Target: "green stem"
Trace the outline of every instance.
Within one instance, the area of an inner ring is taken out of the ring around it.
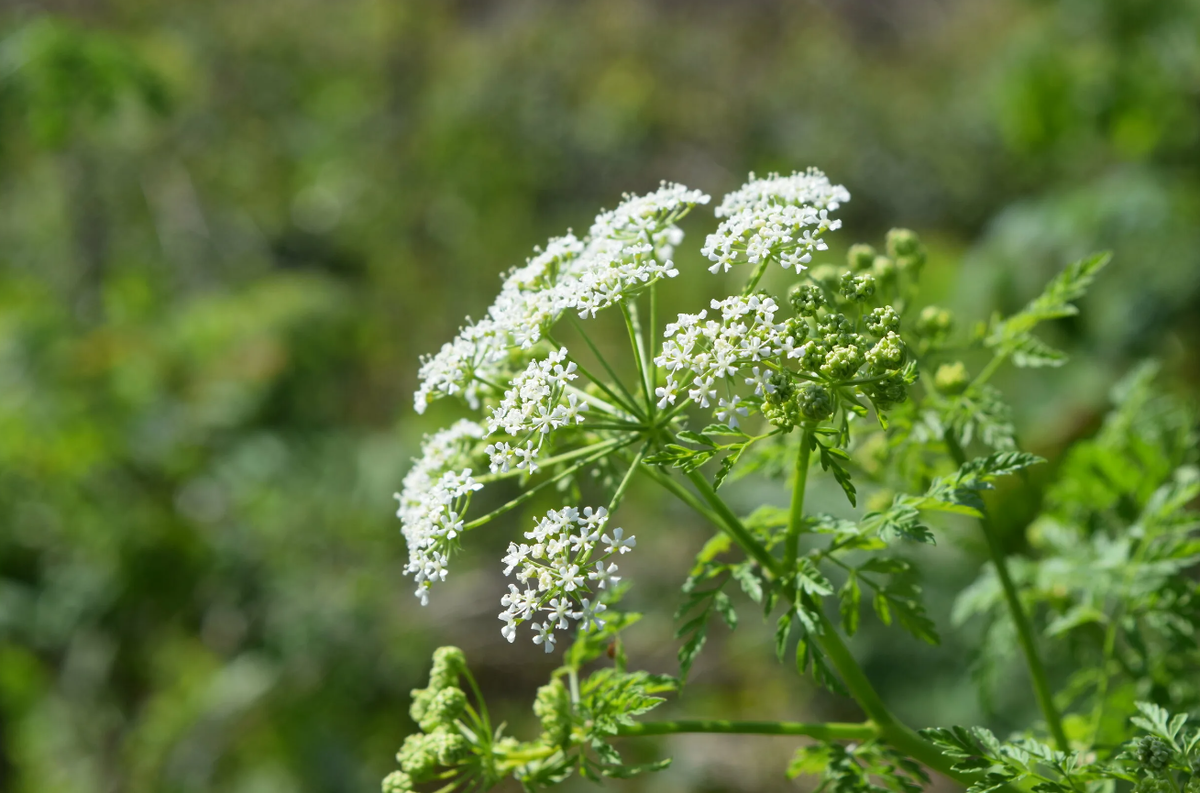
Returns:
[[[622,300],[620,304],[634,353],[639,378],[649,412],[654,410],[653,390],[649,385],[649,377],[643,355],[642,344],[642,337],[635,313],[635,304],[628,300]]]
[[[865,741],[878,737],[879,731],[874,724],[776,722],[764,721],[690,720],[644,722],[618,726],[618,736],[649,736],[669,734],[690,733],[759,734],[766,735],[799,735],[821,740]]]
[[[894,748],[946,776],[965,785],[969,785],[976,781],[975,775],[954,770],[952,761],[941,753],[938,749],[892,715],[839,635],[836,628],[825,615],[821,613],[822,634],[817,638],[822,648],[840,675],[848,690],[873,723],[877,725],[880,736]]]
[[[970,384],[970,388],[977,388],[985,384],[1004,362],[1008,356],[1004,354],[995,354],[993,358]]]
[[[629,467],[618,486],[611,499],[608,508],[608,513],[613,513],[619,505],[632,479],[635,472],[639,467],[647,452],[651,444],[651,440],[647,440],[646,442],[638,452]]]
[[[751,294],[765,273],[768,265],[771,260],[765,257],[756,267],[747,283],[743,289],[742,294],[743,297]]]
[[[806,484],[808,474],[814,429],[813,424],[804,424],[794,475],[793,490],[785,545],[784,570],[789,573],[795,569],[798,552],[799,539],[804,523],[804,508]]]
[[[720,527],[721,523],[720,518],[711,510],[694,494],[654,465],[648,465],[644,467],[649,476],[685,504],[690,507],[715,526]]]
[[[625,386],[607,360],[600,352],[587,333],[583,330],[574,314],[568,311],[568,315],[578,332],[593,354],[611,378],[616,388],[624,395],[625,399],[621,404],[627,404],[638,418],[646,418],[637,407],[637,400]]]
[[[718,526],[727,532],[734,541],[763,566],[763,568],[776,576],[781,572],[779,561],[746,529],[739,519],[716,493],[700,471],[694,470],[685,475],[719,519]]]
[[[541,460],[537,463],[542,469],[558,463],[565,462],[595,453],[597,449],[597,445],[590,445]],[[509,478],[520,476],[526,473],[523,469],[510,469],[510,471],[503,473],[486,474],[474,478],[476,482],[484,484]],[[608,440],[604,443],[614,446],[620,443],[622,439]]]
[[[627,403],[622,397],[607,386],[604,382],[594,375],[575,358],[568,355],[568,360],[576,365],[577,370],[586,378],[600,389],[607,395],[619,406],[641,417],[635,403]],[[562,348],[566,348],[547,333],[546,339]]]
[[[976,781],[975,775],[952,770],[952,763],[932,744],[926,741],[893,716],[881,699],[827,617],[821,614],[822,634],[816,637],[821,647],[845,683],[847,688],[878,729],[879,735],[895,748],[948,777],[968,786]],[[713,510],[702,512],[730,535],[767,570],[777,576],[780,572],[779,562],[755,539],[721,500],[697,471],[687,475]],[[1005,785],[997,789],[1003,793],[1015,793],[1013,786]]]
[[[565,469],[554,476],[525,491],[520,495],[489,513],[465,525],[462,530],[467,531],[480,527],[496,517],[518,506],[533,497],[540,490],[574,473],[583,467],[596,461],[623,446],[633,444],[637,437],[616,439],[591,447],[592,451],[596,453]]]
[[[1010,615],[1017,630],[1019,643],[1023,652],[1033,685],[1036,699],[1059,751],[1070,752],[1070,745],[1065,733],[1060,716],[1055,706],[1046,671],[1037,649],[1032,627],[1008,568],[1005,552],[993,526],[985,514],[978,520],[986,539],[992,563],[1000,580]],[[950,433],[946,433],[944,439],[951,456],[960,467],[966,463],[965,453],[957,441]]]

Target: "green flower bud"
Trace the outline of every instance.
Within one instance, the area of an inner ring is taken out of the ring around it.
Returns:
[[[465,709],[467,702],[465,692],[455,687],[448,687],[436,692],[430,701],[422,718],[419,722],[421,729],[428,733],[433,731],[442,726],[451,724]]]
[[[953,326],[953,315],[949,310],[936,306],[927,306],[921,312],[914,326],[914,331],[919,335],[927,338],[934,339],[943,337],[949,333]]]
[[[872,246],[865,244],[855,244],[850,247],[847,257],[847,262],[852,271],[863,271],[871,268],[876,258],[876,251]]]
[[[873,372],[878,373],[899,368],[904,362],[906,355],[905,345],[899,336],[893,332],[888,333],[866,353],[866,361]]]
[[[809,284],[801,284],[792,288],[789,293],[789,300],[796,314],[802,317],[808,317],[815,316],[818,309],[824,306],[826,302],[824,295],[820,288]]]
[[[1138,762],[1144,769],[1156,773],[1166,770],[1172,759],[1173,753],[1169,746],[1159,738],[1151,736],[1144,736],[1135,743],[1135,752]]]
[[[461,649],[453,646],[443,646],[434,651],[429,687],[436,690],[457,685],[459,675],[466,671],[466,661],[465,656]]]
[[[765,400],[767,404],[780,405],[790,400],[796,389],[791,378],[785,373],[775,371],[768,376],[767,381],[773,389],[768,389]]]
[[[799,348],[798,365],[801,369],[812,372],[816,372],[820,369],[831,346],[818,338],[807,342]]]
[[[430,736],[420,733],[407,736],[396,757],[403,770],[415,778],[419,778],[427,775],[434,770],[437,763],[437,753],[431,745]]]
[[[889,255],[895,258],[914,255],[918,253],[921,247],[918,235],[909,229],[895,228],[889,231],[886,236],[886,247]]]
[[[430,688],[412,689],[410,693],[412,700],[409,713],[412,719],[419,724],[425,719],[427,712],[432,701],[438,692],[434,689]]]
[[[807,419],[819,421],[832,416],[834,412],[833,400],[828,390],[817,384],[808,383],[802,386],[796,394],[796,403],[800,414]]]
[[[909,385],[905,381],[901,375],[897,374],[878,381],[861,385],[861,389],[875,404],[878,410],[886,410],[897,404],[905,402],[908,398]]]
[[[814,268],[809,271],[810,278],[815,282],[829,291],[835,291],[840,281],[840,273],[839,268],[829,264],[823,264]]]
[[[934,385],[937,391],[951,396],[961,394],[966,388],[969,382],[969,377],[966,367],[960,360],[953,363],[940,365],[934,377]]]
[[[455,765],[470,755],[470,745],[466,738],[455,730],[443,728],[438,730],[427,736],[426,745],[429,751],[435,754],[438,764],[445,766]]]
[[[876,286],[874,276],[869,273],[864,273],[856,275],[848,273],[842,278],[840,286],[842,295],[855,302],[862,302],[874,295]]]
[[[569,741],[572,725],[570,695],[567,689],[560,680],[554,679],[550,683],[539,688],[532,708],[542,725],[544,740],[552,745],[565,746]]]
[[[820,334],[826,341],[835,344],[848,344],[850,338],[854,336],[854,324],[844,315],[840,313],[828,313],[819,319],[817,323]]]
[[[872,310],[865,318],[866,327],[873,335],[882,337],[891,332],[898,332],[900,327],[900,319],[894,308],[890,305]]]
[[[787,432],[794,428],[797,422],[795,413],[796,407],[794,399],[779,403],[765,402],[762,406],[761,411],[764,417],[773,425]]]
[[[395,771],[385,777],[382,783],[382,793],[412,793],[413,787],[413,781],[410,775],[402,771]]]
[[[897,269],[896,263],[888,257],[884,256],[877,256],[872,264],[871,271],[879,282],[885,284],[891,282],[895,277]]]
[[[824,361],[819,370],[825,377],[835,381],[850,379],[858,370],[863,362],[863,357],[859,348],[852,346],[836,346],[826,355]]]

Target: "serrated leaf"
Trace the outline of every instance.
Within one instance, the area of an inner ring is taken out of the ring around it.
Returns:
[[[706,620],[680,648],[677,655],[680,667],[680,678],[685,680],[706,641],[707,624]]]
[[[855,574],[851,573],[839,592],[839,610],[843,629],[848,636],[854,636],[858,629],[860,613],[861,590]]]
[[[713,604],[719,614],[731,630],[737,628],[738,618],[733,606],[732,601],[724,592],[717,592],[713,599]]]
[[[763,595],[762,582],[751,563],[744,563],[731,568],[731,573],[742,589],[755,603],[761,603]]]
[[[677,433],[677,438],[708,447],[714,447],[715,445],[711,440],[702,434],[688,430],[684,430]]]
[[[707,426],[701,431],[705,435],[710,435],[740,437],[745,438],[750,437],[746,433],[739,429],[734,428],[727,424],[721,423],[715,423]]]
[[[792,615],[790,611],[780,616],[777,622],[774,636],[777,659],[782,662],[786,652],[787,644],[787,640],[790,632],[792,621]]]

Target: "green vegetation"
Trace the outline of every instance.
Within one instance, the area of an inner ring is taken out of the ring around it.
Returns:
[[[622,698],[658,698],[684,647],[687,685],[644,722],[604,722],[628,768],[676,757],[671,769],[620,784],[672,790],[779,789],[796,738],[673,739],[668,752],[641,735],[720,730],[724,720],[779,721],[778,733],[819,739],[792,770],[827,768],[851,788],[864,766],[919,780],[887,744],[868,740],[855,708],[770,658],[776,628],[750,616],[761,572],[715,524],[756,543],[782,535],[772,559],[807,558],[810,535],[850,538],[847,521],[903,551],[795,584],[839,620],[863,674],[901,724],[944,726],[930,744],[984,759],[1015,785],[1024,772],[1071,784],[983,732],[949,732],[950,724],[985,725],[1002,738],[1043,718],[1042,743],[1056,744],[1049,703],[1068,741],[1110,749],[1145,732],[1132,760],[1087,759],[1079,785],[1103,762],[1153,770],[1164,789],[1187,784],[1190,733],[1151,707],[1131,730],[1136,701],[1194,714],[1195,649],[1184,626],[1187,547],[1134,539],[1178,536],[1180,510],[1194,500],[1196,347],[1200,340],[1200,21],[1195,3],[1115,0],[941,4],[629,3],[205,2],[64,6],[61,13],[6,8],[0,23],[0,789],[18,791],[374,791],[403,739],[423,728],[407,711],[437,645],[463,646],[479,696],[462,677],[468,705],[515,736],[564,735],[554,691],[537,694],[564,659],[499,636],[503,549],[562,496],[550,486],[474,533],[428,608],[414,600],[393,499],[425,435],[460,415],[448,401],[415,415],[416,362],[485,310],[502,273],[526,260],[533,243],[572,226],[582,236],[596,209],[674,179],[719,197],[755,172],[818,166],[855,194],[815,265],[845,262],[846,244],[902,224],[922,231],[921,293],[901,320],[907,350],[925,363],[917,383],[868,384],[877,406],[911,385],[936,405],[937,427],[892,410],[890,429],[942,443],[940,468],[923,467],[918,445],[870,449],[846,462],[832,436],[798,428],[826,416],[840,396],[803,383],[771,409],[780,423],[734,435],[699,424],[676,445],[709,464],[686,473],[665,462],[627,483],[624,465],[601,471],[599,484],[626,501],[619,518],[639,547],[621,558],[622,608],[647,614],[613,640],[572,650],[564,663],[653,670],[633,681],[609,672],[580,697],[623,686]],[[749,273],[710,277],[698,248],[714,221],[702,207],[680,223],[689,236],[674,256],[681,275],[628,322],[609,311],[587,333],[641,407],[648,384],[620,354],[630,330],[661,334],[664,319],[740,289]],[[924,520],[928,498],[976,511],[948,530]],[[1016,446],[1049,461],[1009,476],[992,456]],[[650,609],[688,581],[691,611],[677,623]],[[792,510],[781,476],[806,454],[803,510]],[[773,266],[760,282],[792,316],[788,274]],[[518,500],[522,491],[506,479],[487,486],[486,511]],[[833,300],[878,299],[854,279],[823,288]],[[856,246],[854,273],[887,277],[887,264]],[[1114,256],[1076,305],[1096,249]],[[1024,669],[1036,644],[1052,703]],[[839,648],[810,643],[810,669],[834,662]],[[619,453],[632,458],[685,453],[630,444]],[[900,270],[909,239],[877,251]],[[1030,303],[1067,261],[1075,274]],[[788,652],[809,626],[788,625]],[[560,342],[576,349],[578,329],[563,327]],[[1013,590],[1029,619],[1012,619]],[[790,422],[799,429],[749,442]],[[888,620],[918,635],[898,639]]]

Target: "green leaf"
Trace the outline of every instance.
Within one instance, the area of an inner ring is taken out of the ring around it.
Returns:
[[[713,599],[713,604],[719,614],[731,630],[737,627],[738,618],[731,599],[723,592],[717,592]]]
[[[839,593],[839,610],[843,629],[848,636],[854,636],[859,625],[861,592],[855,573],[851,572]]]
[[[677,437],[683,440],[687,441],[708,447],[714,447],[715,445],[711,440],[702,434],[687,430],[677,432]]]
[[[852,506],[856,506],[856,491],[848,471],[840,464],[839,460],[849,460],[848,454],[842,450],[831,446],[826,446],[814,437],[812,442],[819,454],[819,461],[823,470],[831,471],[835,479],[842,489]]]
[[[797,562],[795,573],[796,585],[799,591],[818,597],[830,595],[833,591],[831,583],[817,567],[810,557],[801,557]]]
[[[790,631],[792,623],[792,612],[789,611],[780,616],[777,622],[774,636],[777,659],[782,663],[787,647],[787,641]]]
[[[731,567],[731,574],[741,587],[744,592],[756,603],[762,603],[763,589],[762,582],[752,563],[747,562]]]

